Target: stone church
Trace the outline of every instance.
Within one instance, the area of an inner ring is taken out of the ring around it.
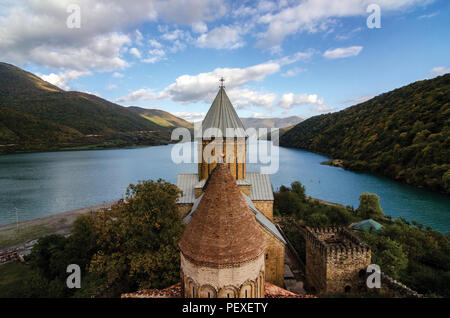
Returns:
[[[247,136],[243,125],[228,97],[222,84],[202,124],[202,137],[198,142],[199,159],[210,143],[217,141],[217,137],[208,138],[206,132],[210,129],[218,129],[222,132],[223,152],[219,154],[212,153],[213,158],[199,160],[197,174],[178,174],[177,186],[184,192],[177,203],[187,225],[185,232],[180,242],[182,285],[185,297],[264,297],[264,281],[283,287],[284,269],[285,240],[273,223],[273,190],[269,175],[247,171],[246,166]]]

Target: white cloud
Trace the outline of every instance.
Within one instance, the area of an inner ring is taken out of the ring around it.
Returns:
[[[281,75],[281,76],[286,77],[293,77],[297,75],[302,72],[304,72],[307,70],[300,68],[296,67],[289,70],[288,70],[282,74]]]
[[[313,33],[321,31],[327,31],[336,19],[347,17],[360,16],[367,16],[366,8],[374,1],[372,0],[305,0],[283,9],[275,13],[269,13],[264,15],[259,18],[258,22],[267,25],[267,30],[260,34],[259,46],[267,48],[275,47],[281,45],[286,36],[302,32],[306,32]],[[416,5],[426,5],[434,0],[379,0],[375,2],[379,4],[383,12],[403,10]]]
[[[438,76],[443,75],[449,73],[450,73],[450,69],[449,67],[439,66],[440,67],[435,67],[429,71],[434,76]]]
[[[160,49],[152,49],[148,51],[148,56],[146,59],[142,60],[143,62],[152,64],[164,59],[166,54],[164,50]]]
[[[110,84],[107,86],[107,90],[113,90],[119,87],[115,84]]]
[[[191,122],[195,122],[202,121],[206,115],[206,113],[202,112],[198,113],[182,112],[173,112],[172,114],[183,119]]]
[[[158,95],[151,89],[140,89],[138,90],[133,92],[127,96],[116,99],[117,102],[133,101],[154,100],[158,99]]]
[[[208,31],[208,29],[207,25],[203,22],[192,23],[192,32],[197,33],[204,33]]]
[[[330,112],[337,109],[335,108],[337,107],[328,106],[320,104],[313,106],[313,108],[314,110],[320,112]]]
[[[99,72],[121,69],[128,65],[121,55],[125,48],[132,43],[131,38],[139,47],[143,42],[143,34],[138,30],[124,35],[119,30],[127,30],[132,26],[149,22],[175,22],[179,25],[186,26],[204,21],[211,21],[224,15],[227,9],[221,0],[195,0],[191,1],[179,0],[153,0],[149,1],[133,0],[80,0],[74,1],[81,6],[81,29],[71,29],[65,26],[68,17],[67,8],[74,0],[25,0],[21,1],[9,1],[7,9],[0,12],[0,55],[4,61],[16,64],[22,64],[33,63],[55,69]]]
[[[351,46],[353,47],[341,48],[337,48],[332,50],[328,50],[322,55],[326,58],[331,59],[335,59],[351,57],[359,55],[363,48],[362,46]]]
[[[203,48],[226,49],[235,49],[241,47],[245,45],[245,43],[241,37],[242,32],[240,27],[236,26],[227,26],[223,26],[217,27],[206,33],[197,38],[196,42],[197,46]]]
[[[143,45],[143,41],[144,37],[140,31],[138,30],[136,30],[135,33],[135,40],[136,44],[140,46]]]
[[[51,73],[46,75],[44,74],[39,74],[39,75],[43,80],[48,82],[60,88],[65,90],[69,90],[70,88],[68,85],[69,82],[82,76],[89,75],[90,73],[91,72],[70,71],[66,71],[68,72],[55,73]]]
[[[315,104],[322,105],[323,103],[323,99],[319,99],[318,95],[314,94],[304,94],[296,95],[293,93],[286,93],[288,94],[283,94],[278,103],[278,106],[288,109],[294,106],[304,105],[311,104]]]
[[[238,109],[242,109],[251,106],[263,107],[267,109],[271,109],[276,98],[277,97],[275,93],[270,93],[258,92],[253,90],[245,89],[232,89],[228,91],[229,99],[233,100],[233,105]]]
[[[141,54],[139,50],[136,48],[134,47],[129,50],[130,54],[131,54],[140,59],[141,58]]]
[[[433,12],[433,13],[421,15],[417,18],[419,19],[428,19],[438,15],[438,12]]]
[[[123,74],[118,72],[114,72],[112,75],[113,78],[123,78],[124,76]]]
[[[211,103],[217,92],[219,84],[219,80],[222,76],[226,79],[225,84],[229,96],[236,108],[244,108],[252,106],[271,109],[275,103],[277,96],[275,93],[253,90],[243,86],[251,82],[264,80],[268,76],[279,72],[282,66],[290,64],[311,55],[303,52],[299,52],[294,55],[243,68],[217,68],[210,72],[193,75],[184,75],[180,76],[171,84],[158,93],[150,89],[141,89],[121,98],[117,99],[118,102],[156,100],[167,99],[183,104],[195,103],[200,102]],[[315,95],[304,95],[285,94],[279,102],[279,106],[289,108],[294,105],[305,103],[309,104],[320,103],[324,102]]]
[[[157,48],[158,49],[163,47],[161,43],[154,39],[150,39],[149,41],[149,45],[154,48]]]
[[[371,99],[375,96],[372,95],[365,95],[351,99],[345,101],[345,103],[357,104],[362,103]]]
[[[257,118],[262,119],[267,118],[271,118],[272,116],[271,114],[259,113],[253,113],[252,118]]]

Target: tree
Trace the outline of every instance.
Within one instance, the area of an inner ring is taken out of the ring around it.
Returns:
[[[181,192],[176,186],[160,179],[156,182],[150,180],[141,182],[136,185],[130,185],[127,191],[126,200],[112,207],[110,211],[101,212],[96,217],[94,226],[97,237],[98,251],[94,254],[90,266],[90,272],[96,274],[105,279],[109,292],[114,294],[131,290],[146,288],[163,288],[179,281],[179,255],[178,242],[184,230],[184,226],[176,205],[176,201]]]
[[[364,192],[364,193],[360,195],[360,204],[358,210],[359,214],[363,217],[368,218],[374,218],[379,217],[384,215],[379,203],[379,199],[378,195],[369,193],[368,192]]]
[[[294,181],[296,182],[291,183],[291,187],[292,191],[298,195],[302,200],[304,200],[306,199],[305,188],[299,181]]]

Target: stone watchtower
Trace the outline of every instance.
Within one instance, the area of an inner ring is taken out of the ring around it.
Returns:
[[[199,158],[198,171],[199,180],[207,179],[213,170],[217,163],[217,159],[223,154],[223,160],[227,165],[234,179],[243,181],[246,177],[246,146],[247,136],[243,125],[226,93],[223,83],[224,79],[222,77],[220,88],[205,118],[202,123],[202,137],[198,142],[198,146]],[[214,142],[218,142],[222,144],[222,153],[214,153],[214,151],[208,151],[208,145]]]
[[[236,182],[225,163],[217,163],[205,185],[202,197],[179,243],[181,263],[181,278],[185,297],[216,298],[249,298],[264,297],[265,269],[265,262],[264,258],[266,246],[264,235],[256,222],[254,213],[250,210]]]
[[[307,285],[311,290],[320,294],[336,294],[351,293],[357,291],[361,288],[365,288],[365,276],[367,267],[371,264],[371,249],[350,233],[347,229],[339,227],[333,227],[331,228],[307,228],[306,239],[306,280]]]

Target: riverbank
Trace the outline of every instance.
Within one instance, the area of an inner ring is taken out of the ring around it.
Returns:
[[[16,223],[0,226],[0,253],[2,250],[15,249],[20,249],[27,245],[31,242],[43,236],[54,234],[66,235],[69,234],[75,220],[78,216],[86,213],[98,211],[110,207],[117,202],[110,202],[99,205],[64,212],[45,217],[19,222],[18,225]]]

